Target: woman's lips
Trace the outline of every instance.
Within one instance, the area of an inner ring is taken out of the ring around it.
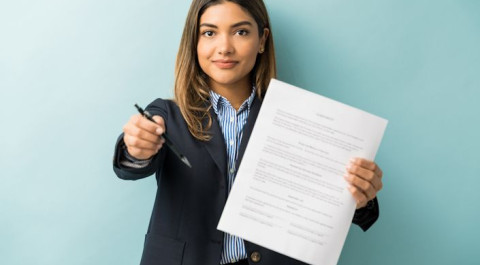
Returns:
[[[225,69],[230,69],[234,67],[238,64],[238,61],[228,60],[213,60],[213,62],[218,68]]]

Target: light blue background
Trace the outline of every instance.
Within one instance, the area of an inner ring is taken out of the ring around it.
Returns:
[[[155,97],[172,97],[174,62],[189,1],[106,0],[42,0],[0,1],[0,264],[21,265],[138,264],[156,189],[154,178],[133,182],[118,180],[111,169],[113,146],[122,126],[135,111],[132,104],[146,105]],[[266,0],[271,16],[278,55],[279,79],[352,105],[388,119],[390,123],[376,159],[385,172],[384,189],[380,194],[381,218],[366,234],[355,226],[351,228],[339,264],[479,264],[480,181],[480,106],[480,1],[374,0],[361,1],[315,0]]]

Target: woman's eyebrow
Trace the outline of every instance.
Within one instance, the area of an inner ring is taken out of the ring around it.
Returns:
[[[242,22],[238,22],[230,26],[232,28],[233,28],[246,25],[252,26],[252,23],[248,21],[240,21]],[[205,27],[218,28],[218,26],[214,24],[208,23],[203,23],[198,27]]]
[[[238,22],[232,25],[231,28],[233,28],[246,25],[252,26],[252,23],[248,21],[240,21],[242,22]]]
[[[218,28],[216,25],[208,23],[203,23],[198,27],[205,27]]]

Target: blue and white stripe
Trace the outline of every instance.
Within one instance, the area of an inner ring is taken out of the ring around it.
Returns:
[[[233,108],[228,100],[222,96],[210,90],[210,100],[219,122],[225,142],[228,159],[228,193],[230,191],[234,181],[236,170],[235,166],[243,133],[243,129],[246,123],[255,94],[255,87],[254,87],[250,96],[241,106],[237,111]],[[243,239],[237,237],[226,233],[224,235],[224,241],[222,254],[220,264],[234,263],[242,259],[246,259],[247,255]]]

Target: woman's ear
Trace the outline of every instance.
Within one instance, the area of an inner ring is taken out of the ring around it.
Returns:
[[[265,48],[266,41],[269,35],[269,30],[268,28],[264,28],[263,33],[263,34],[260,39],[260,43],[259,52],[261,54],[264,52]]]

